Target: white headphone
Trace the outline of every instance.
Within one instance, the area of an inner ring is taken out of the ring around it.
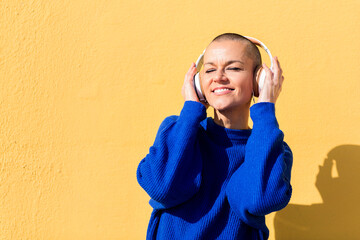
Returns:
[[[266,77],[266,73],[262,66],[258,66],[254,73],[253,87],[254,85],[253,92],[255,97],[258,97],[261,90],[264,84],[265,79]],[[196,62],[196,67],[198,71],[195,75],[194,78],[194,83],[196,91],[197,94],[200,101],[206,102],[206,100],[203,94],[201,89],[199,72],[203,63],[203,59],[206,48],[201,55],[198,58]],[[270,57],[271,65],[270,69],[272,70],[273,64],[272,55],[270,51],[267,47],[265,47],[267,46],[257,39],[252,37],[245,36],[245,38],[252,42],[254,44],[264,49],[269,56]]]

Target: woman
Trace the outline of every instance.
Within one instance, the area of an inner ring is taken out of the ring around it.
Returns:
[[[207,102],[200,102],[194,89],[193,78],[196,73],[196,65],[192,64],[186,75],[182,90],[185,103],[179,116],[171,116],[165,119],[159,129],[154,144],[139,165],[137,173],[138,182],[151,197],[150,204],[154,209],[150,221],[146,239],[268,239],[269,231],[265,224],[265,215],[284,208],[290,200],[292,189],[290,183],[290,173],[292,165],[292,152],[283,139],[283,132],[279,129],[275,114],[275,103],[280,93],[284,79],[278,59],[275,56],[272,72],[265,64],[266,79],[258,98],[258,102],[249,108],[254,92],[253,80],[255,72],[261,64],[260,52],[252,42],[238,34],[226,33],[215,38],[206,49],[204,56],[204,67],[200,74],[202,89]],[[214,119],[206,117],[206,108],[209,105],[214,108]],[[248,122],[251,115],[254,129],[249,128]]]

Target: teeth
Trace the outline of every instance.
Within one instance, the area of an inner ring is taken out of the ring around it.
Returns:
[[[215,93],[220,92],[231,90],[232,89],[228,89],[227,88],[223,89],[218,89],[214,90]]]

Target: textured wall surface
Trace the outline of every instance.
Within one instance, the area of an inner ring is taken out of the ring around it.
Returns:
[[[359,239],[358,216],[360,195],[358,185],[360,133],[360,69],[358,65],[360,54],[360,0],[338,1],[321,0],[285,1],[217,1],[213,0],[189,1],[120,1],[110,0],[88,1],[38,1],[2,0],[0,7],[0,239],[144,239],[151,209],[147,202],[149,198],[136,182],[136,169],[139,162],[144,157],[153,141],[159,124],[165,116],[179,113],[183,103],[180,91],[185,73],[213,37],[224,32],[233,32],[256,37],[263,41],[281,61],[286,81],[277,105],[277,115],[286,140],[294,151],[293,183],[294,193],[289,207],[277,214],[268,215],[267,221],[272,239],[336,239],[337,234],[347,232],[349,239]],[[341,219],[342,225],[334,225]],[[298,232],[297,236],[291,236],[292,232]],[[293,221],[300,216],[302,221]]]

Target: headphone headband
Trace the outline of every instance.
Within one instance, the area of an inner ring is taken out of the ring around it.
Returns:
[[[270,69],[272,69],[273,65],[272,55],[270,51],[266,46],[266,45],[259,40],[255,38],[247,36],[244,37],[246,38],[256,45],[261,47],[262,48],[266,51],[270,58],[271,64]]]
[[[266,46],[266,45],[259,40],[255,38],[247,36],[243,36],[254,44],[264,49],[268,55],[269,55],[271,64],[270,69],[272,69],[273,65],[272,55],[270,51]],[[206,48],[198,58],[196,62],[196,67],[198,67],[200,63],[203,59],[204,54],[206,50]],[[200,70],[199,68],[198,70]]]
[[[198,58],[196,62],[196,68],[199,64],[201,60],[202,61],[204,54],[206,50],[205,48],[204,50],[200,56]]]

